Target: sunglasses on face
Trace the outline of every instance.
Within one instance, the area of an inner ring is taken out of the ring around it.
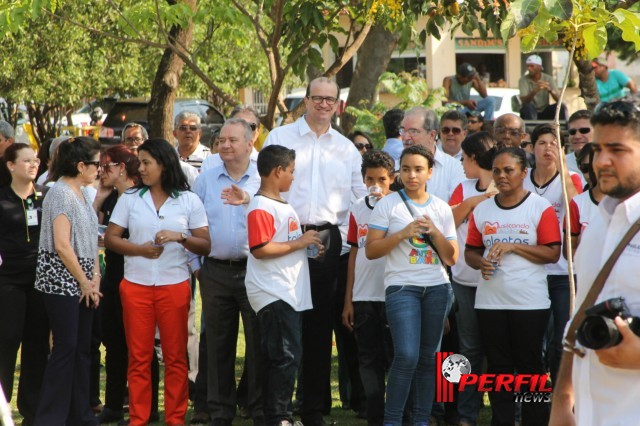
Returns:
[[[109,171],[111,167],[114,167],[118,165],[120,163],[116,163],[110,162],[112,163],[104,163],[100,165],[101,169],[105,171]]]
[[[578,166],[580,171],[583,173],[588,173],[590,169],[590,163],[583,163]]]
[[[577,129],[573,128],[568,130],[568,133],[573,136],[577,134],[578,131],[581,134],[587,134],[591,132],[591,128],[579,128]]]
[[[355,144],[354,144],[358,150],[366,149],[367,150],[372,150],[373,148],[373,146],[371,144],[357,143]]]
[[[189,130],[193,132],[198,131],[200,128],[200,126],[196,125],[181,125],[177,128],[181,131],[185,131]]]
[[[88,166],[89,165],[93,165],[98,168],[100,168],[100,161],[83,161],[84,164]]]
[[[479,120],[468,120],[468,123],[472,124],[476,124],[480,122]]]
[[[442,127],[441,130],[442,134],[447,134],[451,133],[455,135],[458,135],[462,133],[462,129],[461,128],[453,127]]]

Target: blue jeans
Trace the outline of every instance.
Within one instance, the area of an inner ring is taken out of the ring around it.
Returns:
[[[459,353],[463,355],[470,361],[472,374],[481,374],[483,365],[484,354],[478,321],[475,309],[475,300],[477,288],[463,285],[452,282],[453,289],[458,306],[456,313],[456,320],[458,329],[459,345]],[[467,386],[463,392],[458,393],[458,411],[460,419],[472,424],[476,424],[482,404],[483,393],[477,391],[477,385],[472,386]]]
[[[384,421],[385,425],[401,426],[402,422],[403,410],[410,391],[413,390],[413,420],[415,425],[428,425],[435,391],[435,352],[439,351],[446,316],[451,308],[453,293],[449,283],[428,287],[410,286],[391,286],[386,289],[386,310],[394,347],[394,356],[388,376]]]
[[[265,371],[264,400],[264,413],[267,426],[277,425],[281,420],[288,420],[292,423],[292,412],[291,401],[293,394],[296,375],[299,366],[302,349],[301,335],[302,321],[301,313],[296,311],[284,301],[278,300],[264,307],[257,313],[260,332]]]
[[[476,107],[475,111],[483,112],[483,120],[492,121],[494,118],[495,102],[493,97],[487,96],[486,98],[482,98],[476,101]],[[462,107],[458,109],[464,113],[472,111],[468,107]]]

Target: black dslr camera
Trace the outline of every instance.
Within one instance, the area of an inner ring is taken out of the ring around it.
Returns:
[[[578,341],[582,346],[592,349],[605,349],[619,344],[622,339],[614,321],[615,317],[619,316],[628,323],[631,329],[635,334],[640,336],[640,318],[631,315],[623,297],[619,297],[610,299],[595,305],[585,311],[586,317],[578,329],[576,335]]]

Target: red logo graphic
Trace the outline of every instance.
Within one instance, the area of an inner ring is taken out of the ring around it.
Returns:
[[[368,232],[368,225],[366,224],[362,225],[358,225],[358,231],[357,229],[358,239],[366,237]]]
[[[289,223],[288,225],[289,229],[289,233],[291,233],[295,232],[299,230],[299,227],[298,223],[295,219],[291,218],[289,218]]]
[[[496,234],[498,229],[499,224],[497,223],[485,222],[485,225],[483,234],[485,235],[489,235]]]

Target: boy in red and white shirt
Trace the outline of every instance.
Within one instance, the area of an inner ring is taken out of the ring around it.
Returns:
[[[265,367],[264,410],[266,424],[288,426],[293,423],[290,405],[302,349],[301,334],[302,317],[300,312],[312,308],[308,264],[305,248],[315,244],[321,256],[325,250],[316,231],[308,231],[302,235],[300,222],[294,209],[279,194],[288,191],[293,180],[295,151],[278,145],[271,145],[260,151],[257,166],[261,179],[260,189],[249,205],[247,217],[249,246],[250,251],[245,282],[248,299],[258,318]]]
[[[384,274],[385,264],[385,257],[372,260],[367,259],[364,248],[367,236],[369,219],[378,199],[389,193],[389,188],[395,177],[395,163],[392,157],[384,151],[375,150],[364,153],[362,161],[362,172],[365,185],[369,188],[377,186],[375,192],[356,201],[351,208],[347,241],[351,246],[348,263],[347,281],[342,319],[344,326],[354,333],[358,348],[359,369],[362,383],[365,390],[368,424],[382,424],[384,418],[385,368],[391,361],[386,355],[391,352],[391,338],[387,324],[385,310]]]

